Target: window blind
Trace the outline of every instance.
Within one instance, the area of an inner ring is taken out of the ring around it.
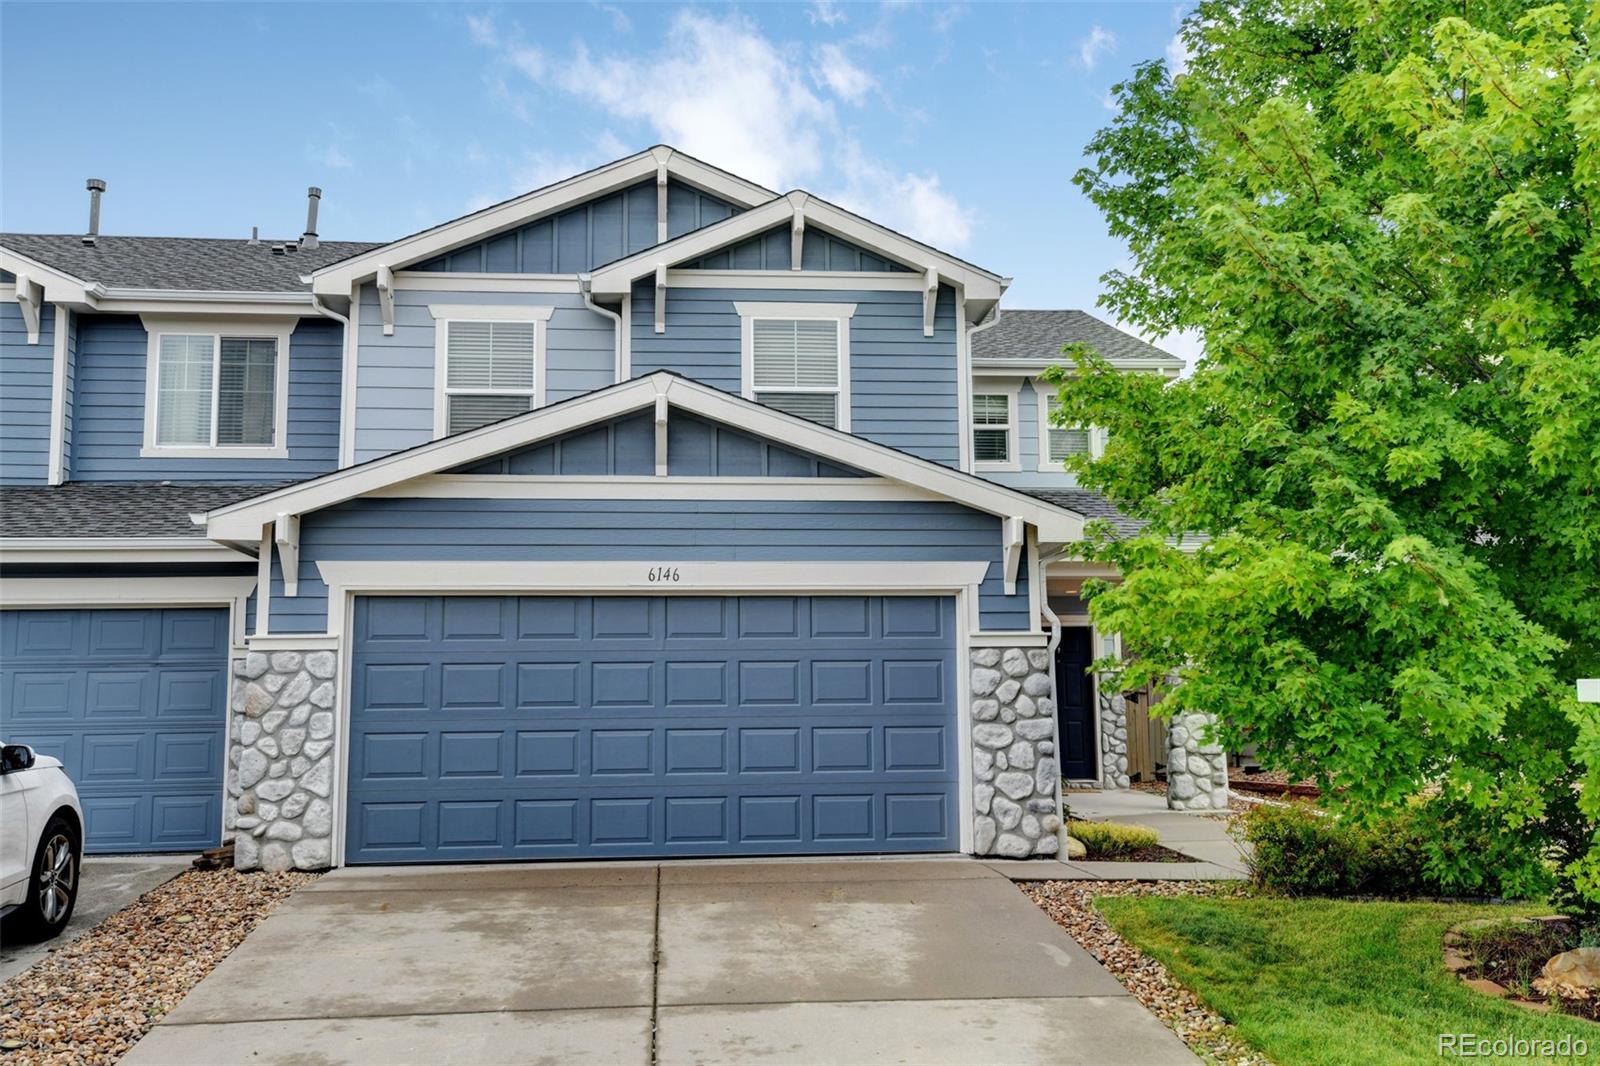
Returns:
[[[837,389],[839,385],[839,360],[838,325],[835,321],[758,319],[753,324],[753,364],[755,388],[806,388]]]
[[[1047,402],[1047,409],[1052,421],[1047,434],[1048,459],[1053,462],[1061,461],[1070,456],[1088,454],[1090,450],[1090,435],[1087,429],[1072,427],[1058,427],[1053,424],[1054,415],[1059,408],[1059,401],[1051,397]]]
[[[446,371],[446,433],[455,434],[531,410],[535,396],[537,327],[533,322],[485,322],[453,321],[448,324]]]
[[[974,394],[972,404],[974,459],[980,462],[1009,462],[1009,446],[1010,404],[1007,396],[1003,394]]]
[[[212,442],[214,340],[213,336],[164,334],[160,339],[158,354],[157,437],[158,445],[186,445],[209,446]]]
[[[276,341],[270,338],[246,338],[224,337],[221,341],[218,369],[217,410],[217,444],[222,445],[272,445],[274,436],[276,376]]]

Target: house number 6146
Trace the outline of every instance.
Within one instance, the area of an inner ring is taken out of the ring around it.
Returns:
[[[648,572],[648,579],[650,583],[676,582],[680,581],[680,575],[677,567],[660,566],[651,568]]]

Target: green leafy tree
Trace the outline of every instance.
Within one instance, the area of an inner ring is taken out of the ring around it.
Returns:
[[[1566,903],[1600,905],[1600,720],[1573,697],[1573,678],[1600,675],[1600,149],[1600,7],[1473,0],[1239,0],[1201,3],[1183,24],[1187,72],[1147,63],[1116,90],[1119,115],[1094,137],[1076,181],[1132,250],[1134,269],[1107,275],[1106,307],[1153,334],[1200,330],[1206,354],[1181,381],[1117,373],[1085,349],[1061,381],[1062,423],[1105,426],[1110,436],[1102,458],[1072,463],[1082,479],[1148,522],[1147,535],[1117,542],[1103,530],[1084,550],[1126,575],[1092,597],[1097,623],[1121,632],[1137,656],[1116,665],[1128,687],[1181,678],[1165,708],[1215,712],[1225,743],[1255,743],[1280,767],[1317,777],[1343,814],[1370,819],[1426,796],[1438,839],[1430,871],[1458,890],[1540,891],[1558,869]],[[1488,842],[1479,849],[1446,846],[1461,835]]]

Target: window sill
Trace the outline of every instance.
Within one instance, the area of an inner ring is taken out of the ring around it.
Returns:
[[[973,467],[974,472],[980,473],[999,472],[1021,472],[1020,462],[975,461]]]
[[[234,446],[200,447],[178,446],[165,447],[157,446],[143,446],[139,453],[141,458],[160,459],[288,459],[287,447],[256,447]]]

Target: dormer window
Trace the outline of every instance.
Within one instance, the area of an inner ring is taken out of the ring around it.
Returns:
[[[758,304],[741,302],[735,305],[742,321],[742,394],[758,403],[843,431],[849,429],[849,331],[855,305],[811,304]]]
[[[286,457],[288,326],[281,323],[218,323],[146,321],[149,338],[144,443],[141,454],[148,457],[187,458]]]

